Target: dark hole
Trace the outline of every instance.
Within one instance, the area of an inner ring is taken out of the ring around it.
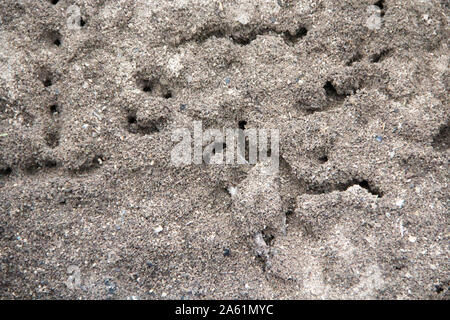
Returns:
[[[380,199],[383,195],[383,193],[379,190],[376,188],[372,188],[372,187],[367,180],[363,180],[356,183],[363,188],[367,190],[372,194],[378,196]]]
[[[150,80],[142,80],[141,82],[142,90],[145,92],[150,92],[154,89],[153,88],[152,84]]]
[[[360,182],[359,183],[359,184],[362,188],[369,189],[369,185],[368,181],[364,180]]]
[[[0,171],[0,175],[9,175],[13,172],[12,171],[11,167],[6,167],[8,168],[1,168]]]
[[[380,52],[371,56],[370,59],[371,62],[376,63],[383,61],[389,55],[390,51],[389,49],[385,49]]]
[[[55,5],[60,1],[58,0],[51,0],[51,2],[54,6]]]
[[[59,112],[59,110],[58,105],[54,104],[55,105],[51,105],[50,108],[49,107],[51,113],[53,114]]]
[[[263,238],[267,245],[271,245],[275,237],[270,233],[266,231],[263,231],[262,234]]]
[[[84,19],[82,18],[80,18],[80,26],[83,27],[84,27],[86,23]]]
[[[47,78],[43,81],[44,86],[46,87],[50,87],[52,84],[52,83],[51,79]]]
[[[240,129],[245,130],[245,126],[247,125],[247,121],[243,120],[242,120],[238,122],[238,125]]]
[[[306,28],[302,27],[298,29],[295,35],[297,36],[297,38],[305,36],[307,33],[308,32]]]
[[[350,182],[338,184],[336,189],[340,191],[344,191],[353,186],[358,185],[362,188],[366,189],[368,192],[380,198],[383,196],[383,192],[379,188],[375,187],[370,183],[366,180],[352,179],[354,180],[348,181]],[[322,192],[323,191],[327,189],[321,190],[319,187],[318,191]]]
[[[241,35],[232,35],[231,37],[233,41],[237,44],[245,46],[246,45],[250,44],[252,40],[254,40],[254,38],[252,39],[251,37],[247,36],[248,37]],[[256,39],[256,36],[255,37]]]
[[[321,156],[318,160],[322,163],[326,163],[328,161],[328,157],[325,155],[323,156]]]
[[[55,39],[53,43],[57,46],[60,46],[61,45],[61,41],[59,39]]]
[[[380,8],[381,12],[380,15],[381,17],[385,15],[383,14],[385,14],[383,8],[384,10],[384,0],[380,0],[378,1],[374,4],[374,5]]]
[[[57,166],[57,162],[54,160],[46,160],[44,164],[45,167],[48,168],[55,168]]]
[[[338,96],[338,94],[335,88],[331,82],[329,81],[327,81],[323,88],[324,88],[327,95],[328,96]]]
[[[287,215],[285,216],[290,216],[294,214],[294,211],[292,210],[287,210],[285,214]]]
[[[381,9],[385,8],[384,7],[384,0],[381,0],[377,1],[374,5],[379,7]]]
[[[169,99],[173,97],[173,95],[171,91],[167,91],[163,96],[165,99]]]
[[[92,164],[95,166],[100,165],[100,162],[104,161],[103,157],[100,155],[95,156],[92,160]]]
[[[129,115],[127,119],[129,124],[135,124],[137,121],[137,119],[135,115]]]
[[[299,27],[294,34],[292,34],[288,31],[284,32],[284,36],[287,41],[295,43],[296,42],[307,34],[307,29],[303,27]]]
[[[444,290],[442,286],[438,285],[435,285],[435,290],[437,294],[438,292],[438,294],[442,292],[444,291],[442,290]]]

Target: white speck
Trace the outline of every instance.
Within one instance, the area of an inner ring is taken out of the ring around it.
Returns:
[[[409,236],[408,240],[412,243],[416,242],[417,238],[418,237],[410,236]]]
[[[403,238],[405,229],[403,226],[403,222],[402,218],[398,218],[397,221],[399,228],[400,233],[402,238]]]
[[[157,226],[159,227],[154,228],[154,232],[158,234],[159,233],[163,231],[163,227],[161,226]]]
[[[402,208],[403,208],[405,202],[406,201],[402,199],[398,199],[395,204],[396,204],[397,207],[401,209]]]
[[[250,21],[250,17],[245,13],[243,13],[239,15],[236,20],[240,23],[244,25],[248,24]]]
[[[168,63],[168,67],[171,72],[176,76],[178,76],[180,71],[182,70],[184,66],[182,65],[181,60],[181,55],[177,55],[179,54],[176,55],[169,59]]]
[[[232,197],[236,195],[237,193],[237,188],[233,186],[230,186],[228,189],[229,192]]]

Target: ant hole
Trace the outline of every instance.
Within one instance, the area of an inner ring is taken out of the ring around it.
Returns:
[[[51,105],[49,109],[50,109],[51,114],[57,113],[59,112],[59,108],[58,105],[54,104],[55,105]]]
[[[0,168],[0,175],[9,175],[13,172],[12,171],[11,167],[6,167],[8,168]]]
[[[327,155],[323,155],[325,156],[321,156],[318,160],[320,161],[318,162],[325,163],[329,160],[328,159]]]
[[[139,81],[138,82],[138,86],[140,86],[143,92],[151,92],[153,90],[153,86],[151,80],[141,80]]]
[[[86,23],[84,19],[82,18],[80,18],[80,26],[83,27],[87,24]]]
[[[48,78],[46,78],[43,82],[44,87],[50,87],[52,84],[52,80]]]
[[[55,39],[53,43],[57,46],[60,46],[61,45],[61,41],[59,39]]]
[[[245,130],[245,126],[247,125],[247,121],[243,120],[242,120],[238,122],[238,125],[241,130]]]
[[[164,94],[164,98],[167,99],[169,99],[173,97],[172,92],[168,91],[168,92]]]
[[[51,0],[51,2],[50,0],[51,4],[55,5],[60,1],[58,0]]]
[[[138,121],[137,120],[136,116],[132,115],[129,115],[127,119],[129,124],[134,124]]]

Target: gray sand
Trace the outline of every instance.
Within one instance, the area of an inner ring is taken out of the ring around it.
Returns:
[[[99,0],[2,0],[0,6],[0,299],[345,299],[449,299],[449,97],[449,2],[430,0],[384,0],[348,0],[344,1],[322,0],[208,0]],[[193,121],[202,121],[204,128],[277,128],[280,133],[280,171],[262,179],[259,165],[194,165],[176,167],[171,163],[172,133],[176,128],[192,128]]]

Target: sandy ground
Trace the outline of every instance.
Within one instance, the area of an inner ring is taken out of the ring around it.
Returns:
[[[0,4],[0,298],[5,299],[378,299],[449,299],[449,112],[449,3],[436,0],[317,0],[210,0],[59,0],[2,0]],[[203,128],[272,128],[280,131],[280,171],[262,177],[260,165],[190,165],[178,168],[171,163],[172,133],[176,128],[192,128],[194,121],[202,121]]]

